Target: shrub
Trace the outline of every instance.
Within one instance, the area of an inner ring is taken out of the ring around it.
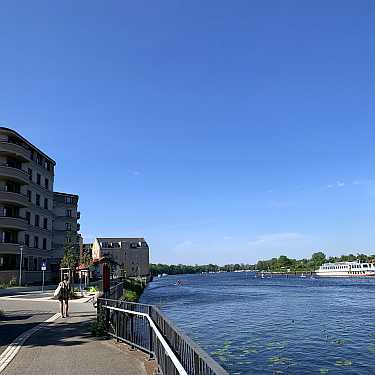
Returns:
[[[105,327],[103,321],[99,319],[93,323],[92,322],[91,331],[92,335],[96,337],[101,337],[105,335]]]
[[[13,279],[8,282],[4,282],[0,283],[0,289],[3,289],[12,287],[17,286],[17,281],[14,279]]]
[[[138,299],[139,295],[134,291],[126,290],[123,294],[123,298],[125,301],[132,302],[136,302]]]

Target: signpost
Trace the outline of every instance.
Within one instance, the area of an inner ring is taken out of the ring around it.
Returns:
[[[44,260],[43,260],[41,265],[42,277],[42,294],[44,290],[44,279],[45,281],[44,272],[46,271],[47,267],[46,261]]]

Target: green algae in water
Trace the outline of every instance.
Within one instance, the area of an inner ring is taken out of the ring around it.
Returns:
[[[288,363],[289,359],[285,357],[276,356],[272,356],[274,357],[269,358],[269,361],[271,366],[276,365],[286,365]]]
[[[325,368],[321,368],[320,370],[320,374],[328,374],[329,373],[329,369]]]
[[[375,354],[375,345],[373,344],[368,346],[368,350],[372,353]]]
[[[259,350],[257,347],[253,346],[240,350],[242,351],[241,357],[243,355],[254,354],[258,354]]]
[[[341,339],[337,339],[333,341],[334,344],[339,345],[343,345],[347,343],[347,340]]]
[[[287,345],[287,343],[285,342],[271,342],[267,344],[267,348],[270,349],[280,349],[280,350],[285,348]]]
[[[350,366],[352,365],[352,361],[350,360],[337,360],[335,363],[336,366],[344,366],[342,367]]]

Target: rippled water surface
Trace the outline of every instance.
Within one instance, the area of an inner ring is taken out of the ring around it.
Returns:
[[[141,302],[159,305],[166,314],[171,319],[232,374],[375,374],[375,279],[349,279],[271,278],[265,279],[257,278],[251,273],[222,273],[216,274],[169,276],[153,281],[143,294]],[[175,286],[177,280],[182,280],[182,286]]]

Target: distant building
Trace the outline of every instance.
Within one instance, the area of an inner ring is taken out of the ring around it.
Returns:
[[[110,257],[117,265],[118,269],[124,270],[125,274],[130,277],[143,276],[148,276],[150,272],[149,263],[149,248],[147,242],[142,238],[96,238],[92,246],[92,253],[93,259],[99,259],[103,257]]]
[[[53,211],[54,215],[53,230],[53,240],[54,256],[57,258],[62,258],[64,254],[64,245],[73,241],[76,241],[77,245],[77,255],[79,255],[79,239],[80,237],[78,233],[80,229],[80,225],[78,221],[80,218],[80,213],[78,210],[78,206],[79,196],[74,194],[70,194],[58,192],[53,192]]]
[[[22,281],[26,283],[41,282],[41,264],[45,259],[47,263],[46,281],[50,279],[53,271],[57,273],[59,258],[62,254],[61,248],[55,248],[55,238],[58,244],[62,244],[65,231],[58,233],[59,228],[66,229],[62,216],[67,215],[67,210],[55,210],[59,204],[61,193],[53,194],[55,161],[14,130],[0,126],[0,281],[18,281],[22,245],[22,268],[23,272]],[[71,225],[75,230],[79,230],[79,226]],[[72,210],[72,216],[76,209],[76,205]]]

